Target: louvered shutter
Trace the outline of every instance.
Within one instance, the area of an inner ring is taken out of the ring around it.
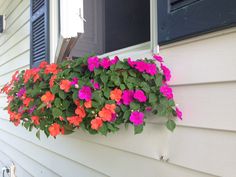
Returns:
[[[31,27],[30,31],[31,39],[30,61],[31,69],[32,67],[36,67],[43,61],[50,61],[49,40],[49,0],[31,0],[31,19],[30,23],[31,23],[30,27]]]
[[[158,36],[159,44],[164,44],[179,40],[185,39],[194,36],[209,32],[214,31],[228,27],[236,26],[236,0],[158,0]]]

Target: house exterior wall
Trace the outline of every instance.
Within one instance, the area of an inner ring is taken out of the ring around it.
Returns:
[[[89,177],[103,176],[122,177],[158,177],[213,177],[217,176],[228,177],[234,177],[236,173],[236,108],[236,59],[235,55],[236,37],[236,27],[226,30],[217,32],[161,47],[161,53],[165,58],[166,64],[171,68],[173,77],[171,84],[174,90],[176,101],[183,111],[184,121],[177,121],[177,127],[174,133],[167,132],[159,118],[151,117],[148,121],[143,134],[134,136],[132,128],[126,130],[122,128],[118,133],[105,137],[98,135],[94,136],[80,131],[68,136],[60,136],[56,140],[42,136],[40,142],[35,136],[35,132],[28,133],[23,127],[16,127],[9,122],[7,113],[3,109],[6,104],[6,95],[0,95],[0,170],[4,165],[8,165],[13,161],[16,165],[16,173],[18,177],[38,176]],[[29,68],[29,0],[0,0],[0,14],[6,14],[7,22],[7,29],[0,37],[0,87],[10,79],[15,70]],[[121,50],[110,54],[122,57],[131,56],[135,58],[148,57],[152,55],[147,48],[137,47],[128,50]],[[161,161],[160,156],[170,159],[166,162]]]

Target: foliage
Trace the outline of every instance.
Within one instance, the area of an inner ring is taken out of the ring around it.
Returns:
[[[47,136],[52,136],[56,137],[59,134],[71,134],[77,127],[85,130],[92,134],[99,134],[106,135],[107,133],[119,131],[119,124],[130,124],[134,125],[134,133],[141,133],[145,124],[145,112],[150,111],[154,114],[166,117],[166,127],[172,131],[176,127],[174,117],[182,118],[182,112],[174,105],[172,89],[167,84],[171,77],[169,69],[164,65],[161,57],[155,54],[154,58],[160,63],[160,70],[157,66],[155,60],[149,59],[142,59],[133,61],[129,58],[121,61],[118,57],[112,59],[106,58],[100,59],[96,56],[80,58],[72,61],[65,61],[59,64],[49,64],[42,62],[38,68],[29,69],[17,72],[12,76],[12,80],[3,87],[1,91],[8,95],[8,105],[6,108],[10,116],[10,121],[17,126],[21,123],[26,129],[30,131],[34,128],[38,129],[36,136],[40,138],[40,130],[44,132]]]

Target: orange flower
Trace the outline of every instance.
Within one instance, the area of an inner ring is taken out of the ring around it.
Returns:
[[[54,85],[54,82],[57,77],[56,75],[52,75],[52,78],[51,76],[49,83],[51,89]]]
[[[60,125],[56,123],[55,123],[51,125],[48,129],[50,133],[50,135],[55,137],[56,136],[59,134],[60,134],[60,129],[61,131],[60,126]]]
[[[22,116],[21,114],[17,113],[11,112],[9,108],[8,110],[9,115],[10,113],[10,121],[14,123],[15,126],[18,126],[20,124],[20,120]]]
[[[34,99],[29,98],[25,98],[23,102],[23,103],[27,108],[29,105],[29,103]]]
[[[79,125],[82,121],[82,117],[78,116],[70,116],[72,117],[67,117],[67,119],[69,122],[71,124],[75,126],[79,126]]]
[[[91,127],[92,129],[97,130],[101,127],[103,126],[103,122],[101,118],[99,117],[97,117],[91,121]]]
[[[44,74],[50,74],[48,73],[57,74],[58,73],[57,66],[57,64],[49,64],[51,65],[47,65],[44,72],[46,73]]]
[[[114,89],[114,90],[110,92],[110,97],[111,99],[117,101],[115,102],[119,102],[121,100],[122,94],[122,90],[121,90],[117,88]]]
[[[37,116],[32,116],[31,119],[35,125],[39,125],[40,124],[39,119],[39,117]]]
[[[66,91],[64,92],[69,92],[71,85],[69,80],[62,80],[60,83],[60,89]]]
[[[49,91],[48,91],[41,97],[41,101],[48,105],[49,104],[54,100],[55,96]]]
[[[91,108],[92,106],[92,101],[90,100],[91,101],[86,101],[84,104],[85,107],[87,108]]]
[[[38,73],[36,75],[35,73],[33,80],[34,78],[34,84],[40,77]]]
[[[39,66],[40,69],[42,69],[46,67],[46,65],[47,65],[49,64],[45,61],[42,61]]]
[[[75,105],[80,106],[80,101],[78,100],[74,100]]]
[[[116,105],[114,104],[107,104],[106,103],[105,108],[109,110],[114,114],[115,114]]]
[[[112,112],[109,110],[105,108],[103,108],[100,112],[99,110],[99,115],[102,119],[104,121],[111,121],[112,119]]]
[[[78,106],[76,110],[75,109],[75,114],[82,118],[84,118],[86,115],[86,111],[85,113],[84,107]]]

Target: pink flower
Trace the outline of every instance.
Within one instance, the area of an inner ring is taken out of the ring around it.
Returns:
[[[123,104],[128,105],[133,101],[134,90],[133,92],[133,90],[124,90],[122,96]]]
[[[97,81],[96,83],[92,78],[90,81],[93,85],[94,89],[98,90],[99,88],[100,90],[100,85]]]
[[[153,58],[157,60],[159,62],[163,62],[163,58],[159,55],[154,55]]]
[[[144,61],[139,61],[135,63],[135,69],[136,69],[140,72],[144,72],[145,71],[147,67],[147,63],[143,62]]]
[[[21,88],[17,94],[17,95],[19,98],[23,96],[26,92],[26,88],[24,87],[22,88]]]
[[[146,107],[146,111],[150,112],[152,109],[152,107]]]
[[[87,86],[83,86],[79,91],[79,95],[78,95],[80,99],[83,99],[87,101],[91,100],[92,96],[91,88]]]
[[[129,59],[127,61],[131,68],[132,67],[133,68],[136,62],[132,61],[131,58],[127,58]]]
[[[78,80],[80,80],[76,77],[74,77],[70,83],[72,85],[77,85],[78,84]]]
[[[182,113],[176,106],[176,114],[179,119],[182,120]]]
[[[134,98],[138,100],[140,102],[146,102],[147,98],[142,90],[136,90],[134,94]]]
[[[146,73],[152,75],[153,77],[156,73],[157,75],[157,68],[155,64],[151,64],[147,63],[146,66]]]
[[[104,58],[100,61],[100,65],[105,69],[107,69],[111,66],[111,62],[109,58]]]
[[[144,120],[144,113],[136,111],[135,111],[133,112],[132,112],[130,117],[130,121],[133,122],[134,125],[137,126],[143,124]]]
[[[116,64],[119,60],[119,59],[116,55],[111,61],[111,65],[112,65]]]
[[[96,57],[89,57],[88,60],[88,68],[90,71],[94,71],[95,68],[99,68],[99,58],[95,56]]]
[[[171,78],[171,72],[170,71],[165,65],[161,64],[161,68],[163,71],[163,73],[165,76],[166,81],[169,81]]]
[[[160,91],[168,100],[173,99],[173,96],[172,89],[166,85],[164,85],[160,87]]]

